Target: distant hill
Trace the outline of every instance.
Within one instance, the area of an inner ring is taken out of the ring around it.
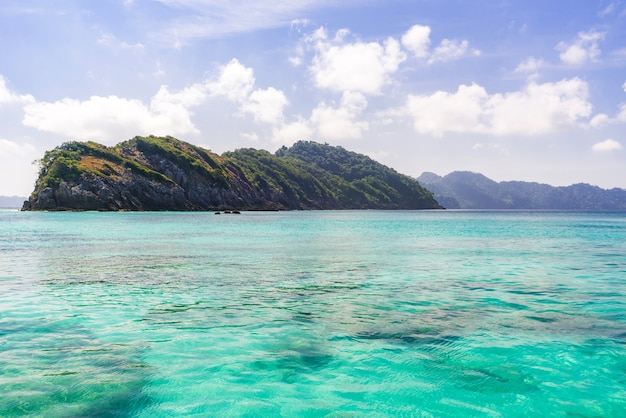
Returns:
[[[430,172],[423,173],[417,180],[425,187],[433,192],[436,200],[443,206],[450,209],[458,208],[463,209],[528,209],[551,210],[592,210],[615,211],[626,210],[626,190],[617,188],[608,190],[582,183],[564,187],[555,187],[545,184],[530,182],[514,181],[496,182],[480,174],[471,172],[457,171],[442,177]]]
[[[20,208],[27,199],[26,197],[14,196],[0,196],[0,208]]]
[[[337,147],[310,142],[299,142],[290,148],[284,147],[274,154],[267,151],[254,149],[241,149],[219,155],[172,137],[139,136],[110,148],[94,142],[68,142],[44,154],[35,188],[22,210],[229,210],[352,209],[431,209],[440,207],[429,192],[415,180],[362,155]]]

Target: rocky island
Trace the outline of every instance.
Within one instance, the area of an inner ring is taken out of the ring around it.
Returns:
[[[40,172],[33,192],[21,210],[162,211],[249,210],[346,209],[432,209],[441,208],[431,193],[415,180],[379,163],[364,155],[348,151],[343,148],[309,141],[301,141],[288,148],[284,147],[273,154],[267,151],[248,148],[225,153],[220,156],[210,151],[172,137],[138,136],[110,148],[94,142],[68,142],[46,153],[40,161]]]

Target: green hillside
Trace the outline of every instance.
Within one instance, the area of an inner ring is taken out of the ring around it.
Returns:
[[[430,209],[440,207],[430,193],[416,181],[365,156],[337,147],[310,142],[299,142],[289,148],[284,147],[274,154],[263,150],[243,149],[227,152],[220,156],[205,149],[171,137],[139,136],[110,148],[94,142],[69,142],[45,153],[40,162],[40,170],[35,189],[22,210],[226,210],[357,209]]]

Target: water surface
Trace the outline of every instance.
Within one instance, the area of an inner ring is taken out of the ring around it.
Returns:
[[[312,416],[623,416],[626,410],[626,215],[617,213],[492,212],[450,211],[354,211],[249,213],[217,216],[211,213],[26,213],[0,210],[0,416]]]

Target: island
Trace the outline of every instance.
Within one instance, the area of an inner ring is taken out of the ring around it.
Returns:
[[[417,180],[402,174],[364,155],[349,151],[341,147],[301,140],[290,147],[283,147],[274,153],[250,148],[240,149],[218,155],[206,149],[172,137],[137,136],[111,147],[94,142],[67,142],[45,153],[39,163],[40,169],[33,193],[23,205],[22,211],[210,211],[342,209],[437,209],[441,208],[431,192],[421,186]]]
[[[581,183],[557,187],[542,183],[518,181],[507,181],[497,182],[479,173],[464,171],[456,171],[442,177],[432,172],[424,172],[417,179],[422,185],[432,191],[436,200],[449,209],[482,209],[549,210],[584,211],[626,211],[626,190],[619,188],[605,189],[585,183]]]

